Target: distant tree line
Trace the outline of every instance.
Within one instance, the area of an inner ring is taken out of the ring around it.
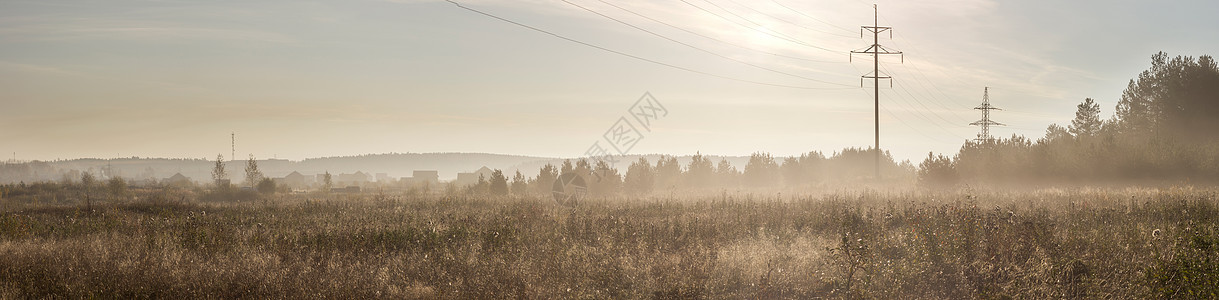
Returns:
[[[725,159],[715,162],[709,157],[700,153],[693,156],[688,164],[682,165],[674,156],[662,156],[654,162],[642,157],[630,164],[624,173],[604,161],[591,162],[587,159],[566,160],[559,166],[548,164],[541,167],[536,176],[528,177],[518,171],[510,178],[500,170],[493,170],[489,178],[480,177],[477,183],[467,187],[466,191],[475,194],[492,194],[497,195],[520,194],[550,195],[555,180],[564,174],[572,173],[580,175],[587,183],[588,193],[594,195],[641,195],[657,192],[680,191],[714,191],[759,188],[773,189],[796,188],[810,188],[833,184],[841,184],[873,180],[875,169],[875,152],[871,149],[848,148],[827,157],[819,152],[810,152],[799,156],[776,158],[766,153],[753,153],[743,169],[739,170]],[[894,182],[911,181],[915,178],[916,169],[909,161],[895,162],[889,152],[882,152],[881,170],[886,180]]]
[[[1090,97],[1077,106],[1075,117],[1066,128],[1056,124],[1049,125],[1043,138],[1034,141],[1014,135],[1010,138],[966,142],[954,157],[929,155],[919,166],[919,182],[931,186],[947,186],[972,183],[1090,183],[1144,181],[1171,181],[1214,182],[1219,176],[1219,69],[1211,56],[1170,58],[1162,52],[1152,56],[1152,66],[1130,81],[1117,104],[1113,116],[1107,119],[1101,118],[1101,107]]]
[[[15,184],[6,184],[0,185],[0,203],[9,198],[32,198],[32,202],[58,204],[83,203],[90,205],[101,200],[110,201],[126,200],[130,195],[129,184],[124,178],[116,176],[105,180],[99,180],[91,173],[85,172],[80,175],[79,181],[73,178],[65,177],[59,181],[37,181],[29,184],[22,182]]]

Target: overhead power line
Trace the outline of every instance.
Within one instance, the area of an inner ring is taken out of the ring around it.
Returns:
[[[955,97],[950,96],[945,92],[918,66],[918,62],[916,61],[908,65],[903,63],[901,68],[914,69],[914,73],[910,73],[911,77],[922,91],[926,94],[929,100],[942,108],[950,111],[962,106],[959,102],[954,100]],[[920,49],[913,40],[909,40],[908,43],[900,43],[896,39],[906,39],[902,33],[892,33],[895,37],[893,43],[899,46],[903,46],[913,48],[917,53]],[[949,78],[963,84],[967,84],[954,76],[947,76]],[[953,117],[964,123],[969,121],[954,114]],[[943,98],[935,96],[937,92]],[[945,101],[949,105],[943,105]],[[931,93],[933,89],[936,93]],[[941,74],[947,75],[941,71]]]
[[[929,139],[934,140],[941,143],[954,143],[951,141],[947,141],[937,137],[933,135],[928,134],[919,129],[920,128],[911,123],[906,121],[897,114],[887,108],[883,108],[882,110],[889,116],[912,131]],[[869,93],[864,89],[858,90],[865,95],[870,97],[874,95]]]
[[[749,10],[766,17],[777,20],[808,30],[841,37],[853,38],[853,36],[844,34],[834,33],[815,28],[809,27],[805,25],[787,20],[779,17],[768,14],[759,10],[732,0],[728,0],[729,2],[741,7],[743,7]]]
[[[894,82],[897,89],[894,89],[892,95],[883,94],[897,100],[894,104],[904,105],[905,109],[910,112],[912,116],[916,117],[941,130],[945,133],[956,138],[960,138],[966,140],[963,136],[939,123],[933,118],[928,116],[928,114],[933,115],[953,127],[963,127],[966,125],[957,125],[961,123],[950,122],[937,114],[920,101],[916,96],[912,94],[899,82]],[[893,112],[882,107],[882,110],[887,110],[891,115]],[[914,103],[916,103],[923,108],[921,109],[915,106]],[[903,93],[910,98],[908,99],[902,96]]]
[[[594,48],[600,50],[646,62],[689,72],[722,79],[754,84],[768,86],[798,89],[822,90],[829,89],[847,89],[842,88],[812,87],[770,83],[732,77],[706,72],[662,62],[619,51],[582,41],[571,38],[542,29],[508,19],[463,5],[453,0],[446,0],[446,1],[460,8],[489,17],[505,22],[542,33],[571,42]]]
[[[917,73],[909,73],[917,86],[917,89],[911,87],[912,93],[916,90],[921,92],[915,97],[923,97],[940,108],[946,111],[958,111],[964,107],[954,101],[942,99],[950,99],[948,95],[941,90],[931,80],[925,76],[920,76],[921,70]],[[956,120],[952,124],[969,121],[967,119],[955,114],[951,114]],[[934,93],[927,86],[935,89],[943,98],[938,96]],[[899,82],[896,84],[900,86],[903,84]],[[904,69],[907,64],[902,64]],[[912,68],[906,68],[907,72]],[[945,106],[944,102],[950,103]]]
[[[910,89],[906,85],[901,82],[894,82],[895,86],[900,89],[908,95],[926,111],[930,112],[938,118],[947,124],[958,125],[962,122],[968,123],[969,121],[954,114],[951,115],[957,120],[955,121],[946,120],[941,114],[935,114],[933,109],[927,106],[924,102],[924,98]],[[945,106],[934,100],[934,98],[925,98],[929,102],[938,104],[943,111],[950,112],[955,110]],[[894,72],[883,66],[881,69],[892,74]],[[917,84],[920,81],[917,77],[911,76]]]
[[[847,32],[854,33],[854,30],[853,30],[833,24],[819,19],[811,16],[792,8],[785,5],[777,1],[771,1],[779,6],[789,10],[807,18],[839,29],[843,30]]]
[[[938,105],[947,109],[950,106],[954,108],[961,108],[968,107],[955,100],[957,97],[950,96],[933,81],[930,76],[919,67],[919,61],[914,61],[909,64],[903,64],[901,68],[913,69],[911,76],[920,89],[924,91],[928,98]],[[912,41],[909,43],[898,43],[895,39],[894,43],[900,46],[905,45],[914,48],[915,52],[919,50]],[[947,76],[951,79],[963,84],[967,84],[954,76]],[[896,39],[902,39],[903,35],[899,33],[894,33]],[[941,71],[941,74],[947,75]],[[945,106],[943,103],[949,103]],[[936,91],[933,94],[932,90]]]
[[[648,20],[691,34],[715,41],[724,44],[747,50],[753,51],[780,57],[805,61],[823,63],[842,63],[839,61],[818,60],[786,55],[740,45],[735,43],[728,42],[717,38],[706,35],[671,24],[636,12],[619,6],[604,0],[598,0],[599,2],[619,9]]]
[[[774,33],[787,39],[798,42],[803,43],[803,41],[787,35],[783,33],[776,30],[771,29],[765,25],[758,22],[752,20],[723,7],[710,0],[704,0],[702,1],[713,6],[716,8],[753,25]],[[828,51],[832,51],[827,49],[826,49]]]
[[[811,81],[847,87],[852,86],[845,84],[811,78],[800,75],[777,70],[737,59],[730,57],[683,42],[657,33],[635,25],[601,13],[567,0],[560,0],[563,2],[589,12],[608,19],[633,28],[663,39],[706,53],[725,59],[760,69],[776,73]]]
[[[817,49],[834,53],[837,53],[837,51],[807,43],[793,38],[782,36],[776,32],[772,32],[772,30],[762,30],[757,27],[765,28],[764,26],[752,27],[732,20],[720,14],[711,11],[703,7],[693,4],[686,0],[680,0],[681,2],[733,24],[761,33],[796,44]]]
[[[930,99],[942,99],[950,105],[954,107],[962,107],[955,97],[949,95],[931,80],[929,75],[920,68],[918,61],[912,63],[902,65],[903,68],[912,68],[916,73],[911,73],[912,77],[923,91],[924,90]],[[894,33],[894,43],[900,47],[906,47],[913,48],[908,50],[912,50],[916,52],[921,51],[916,42],[904,36],[904,34],[898,33]],[[1054,115],[1027,111],[1018,111],[1004,110],[1009,113],[1028,115],[1046,118],[1054,118],[1059,117]],[[968,85],[969,83],[961,80],[956,76],[952,76],[943,72],[942,70],[936,69],[939,73],[959,83]],[[942,107],[946,107],[938,101],[932,101]],[[931,88],[929,89],[923,84],[924,80]],[[1022,128],[1005,125],[1009,128]],[[898,40],[904,40],[907,42],[901,42]],[[942,96],[938,98],[935,94]],[[931,93],[932,89],[936,93]]]

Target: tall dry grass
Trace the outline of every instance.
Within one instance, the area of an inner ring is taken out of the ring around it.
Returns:
[[[1182,188],[1154,190],[1086,190],[910,192],[844,192],[813,196],[726,194],[711,196],[587,200],[574,209],[555,205],[550,200],[525,197],[417,197],[374,195],[337,196],[295,195],[248,203],[200,203],[185,197],[148,197],[145,201],[93,204],[92,212],[83,205],[29,204],[11,206],[0,215],[0,295],[4,298],[353,298],[641,298],[664,299],[717,298],[872,298],[898,296],[905,298],[1215,298],[1219,284],[1219,237],[1215,191]]]

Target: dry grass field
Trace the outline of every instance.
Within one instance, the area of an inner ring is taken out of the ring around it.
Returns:
[[[1074,189],[1030,191],[842,192],[811,196],[726,193],[720,196],[589,199],[572,209],[538,197],[459,197],[388,195],[279,195],[242,203],[203,202],[195,192],[178,190],[131,191],[141,200],[35,203],[30,195],[0,199],[0,296],[4,298],[392,298],[460,299],[483,298],[559,299],[878,298],[1215,298],[1219,293],[1219,213],[1215,190],[1167,188],[1163,189]]]

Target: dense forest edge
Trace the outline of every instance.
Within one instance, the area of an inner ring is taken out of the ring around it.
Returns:
[[[1012,182],[1101,184],[1105,183],[1178,182],[1213,184],[1219,177],[1219,71],[1212,57],[1204,55],[1196,59],[1186,56],[1171,58],[1164,51],[1153,55],[1151,67],[1129,81],[1110,118],[1102,119],[1100,106],[1090,97],[1077,106],[1076,117],[1065,127],[1055,124],[1048,126],[1045,136],[1034,141],[1021,136],[999,139],[966,142],[957,154],[951,157],[930,154],[919,166],[919,180],[926,185],[949,186],[965,183],[1003,184]]]

